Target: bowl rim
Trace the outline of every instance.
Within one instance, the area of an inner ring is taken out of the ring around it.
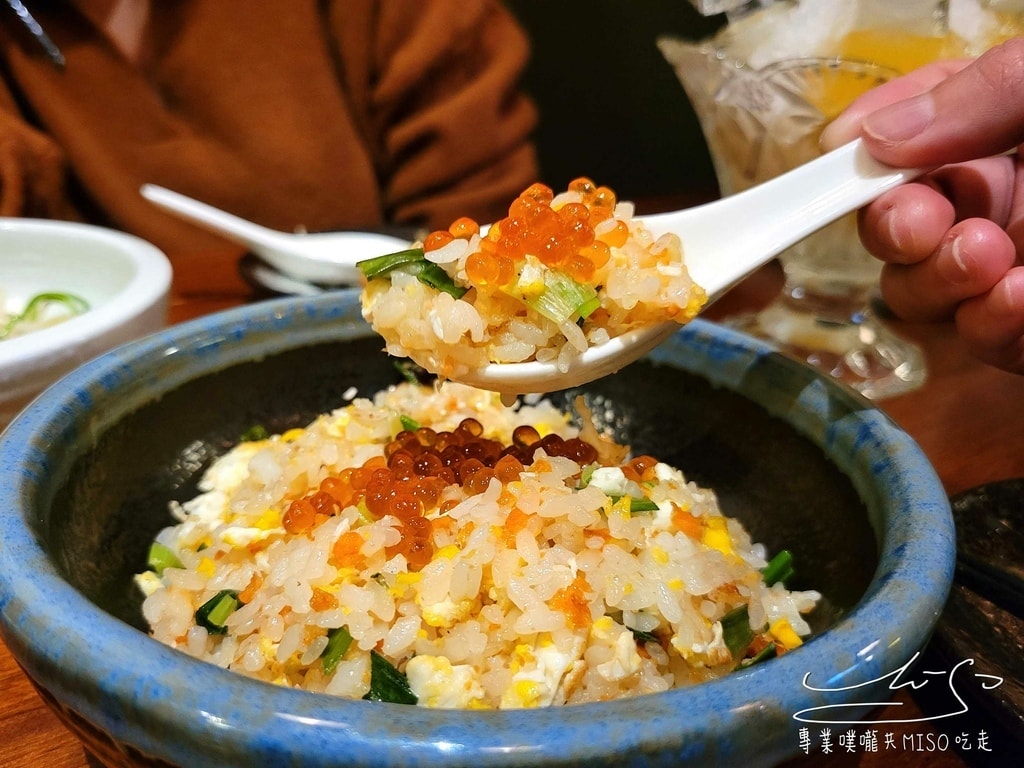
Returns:
[[[768,723],[787,733],[795,733],[797,711],[828,705],[830,695],[814,689],[822,683],[845,696],[878,696],[878,679],[893,671],[923,645],[937,620],[952,581],[955,545],[951,514],[943,486],[918,446],[882,412],[855,394],[815,375],[801,394],[799,407],[829,413],[842,404],[842,417],[826,423],[826,450],[842,451],[854,439],[865,465],[881,474],[886,539],[877,569],[861,602],[831,628],[790,654],[709,683],[633,699],[548,709],[465,712],[356,701],[272,686],[191,658],[152,639],[85,600],[56,572],[21,513],[0,515],[0,631],[19,662],[43,689],[60,690],[64,704],[99,720],[100,728],[146,753],[192,765],[205,756],[220,764],[245,764],[244,748],[254,746],[264,754],[290,755],[299,765],[328,765],[336,755],[347,755],[355,765],[406,765],[413,755],[418,765],[514,765],[586,760],[657,761],[673,764],[689,759],[711,765],[743,754],[772,762],[798,752],[796,738],[783,747],[745,738],[743,729]],[[310,343],[367,335],[354,292],[342,291],[311,297],[289,297],[222,312],[166,329],[102,355],[60,380],[17,417],[0,440],[0,504],[5,510],[32,509],[49,468],[44,448],[60,433],[67,433],[90,406],[82,394],[99,381],[113,391],[132,386],[131,363],[182,354],[184,348],[213,344],[221,354],[193,357],[189,377]],[[714,362],[714,384],[737,388],[751,365],[794,365],[762,342],[699,318],[681,329],[669,342]],[[60,638],[58,650],[31,646],[39,635]],[[111,704],[122,701],[139,720],[134,725]],[[258,350],[238,342],[248,336],[259,338]],[[65,658],[75,646],[92,650]],[[98,695],[108,708],[93,706]]]
[[[67,241],[86,240],[101,245],[106,245],[131,265],[133,272],[127,284],[103,303],[66,322],[0,342],[0,377],[7,366],[23,366],[47,358],[67,349],[69,342],[81,342],[101,337],[117,327],[138,317],[165,298],[169,291],[172,278],[172,268],[166,255],[153,244],[132,234],[91,224],[43,219],[0,217],[0,238],[9,233],[42,236]]]

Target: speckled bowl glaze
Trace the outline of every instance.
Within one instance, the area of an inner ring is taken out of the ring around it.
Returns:
[[[770,765],[799,752],[799,729],[814,719],[850,720],[866,714],[860,703],[887,700],[884,676],[904,664],[928,639],[951,585],[955,537],[945,492],[917,446],[878,409],[756,341],[701,320],[688,325],[645,360],[583,390],[602,423],[640,451],[653,453],[718,491],[725,511],[740,518],[769,549],[793,549],[798,570],[796,588],[818,587],[825,595],[813,638],[792,653],[717,681],[686,689],[609,703],[523,711],[446,711],[342,699],[278,688],[191,659],[146,637],[129,577],[143,566],[149,540],[168,521],[167,500],[192,496],[199,471],[254,421],[278,430],[301,424],[334,405],[351,385],[368,395],[399,377],[359,315],[357,296],[344,292],[307,299],[275,300],[204,318],[157,333],[91,361],[54,385],[17,418],[0,441],[0,627],[7,645],[44,696],[101,761],[109,765],[250,766],[665,766]]]

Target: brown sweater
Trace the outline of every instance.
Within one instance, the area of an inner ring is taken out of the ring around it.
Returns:
[[[88,220],[136,233],[161,247],[174,260],[218,244],[217,238],[159,211],[137,194],[141,183],[155,182],[280,230],[377,228],[389,222],[443,226],[462,214],[486,221],[499,217],[518,192],[537,179],[531,139],[535,110],[515,87],[529,51],[525,38],[498,0],[161,0],[152,3],[138,64],[129,62],[99,29],[66,3],[39,1],[25,3],[67,59],[63,71],[52,64],[3,7],[0,22],[0,215]]]

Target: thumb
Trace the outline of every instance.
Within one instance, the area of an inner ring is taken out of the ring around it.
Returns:
[[[1024,142],[1024,38],[1015,39],[989,50],[973,62],[925,92],[882,108],[866,116],[862,125],[862,136],[871,153],[877,158],[891,165],[906,167],[938,165],[961,162],[1004,152]]]

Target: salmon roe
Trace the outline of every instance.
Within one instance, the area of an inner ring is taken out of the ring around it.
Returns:
[[[542,448],[548,455],[565,457],[584,465],[597,461],[598,454],[594,446],[579,438],[564,439],[555,433],[543,436],[532,426],[516,427],[509,445],[484,436],[482,423],[473,418],[466,418],[452,431],[438,431],[425,427],[401,431],[384,446],[383,456],[373,457],[358,468],[346,469],[323,480],[316,489],[291,502],[282,518],[285,531],[295,534],[304,532],[348,506],[361,504],[376,519],[390,514],[399,520],[400,542],[386,550],[389,557],[401,553],[406,557],[410,570],[419,570],[433,558],[433,524],[425,515],[437,509],[443,514],[456,503],[451,499],[441,500],[445,487],[456,485],[468,496],[483,493],[494,479],[504,486],[519,479],[526,466],[531,465],[536,451]],[[337,562],[351,564],[357,557],[362,540],[358,533],[350,532],[339,539],[333,553]]]
[[[569,183],[568,192],[577,199],[552,208],[555,195],[550,187],[536,182],[525,190],[509,206],[508,216],[494,223],[480,242],[480,248],[468,256],[465,266],[467,279],[479,287],[501,288],[513,283],[527,254],[531,255],[548,267],[562,271],[578,282],[592,284],[610,259],[611,248],[623,247],[629,235],[628,224],[619,220],[611,221],[617,201],[614,191],[583,176]],[[431,232],[424,240],[424,251],[431,251],[443,247],[456,238],[467,240],[480,233],[480,226],[471,219],[464,217],[454,221],[448,229]],[[600,225],[600,237],[594,230]]]

